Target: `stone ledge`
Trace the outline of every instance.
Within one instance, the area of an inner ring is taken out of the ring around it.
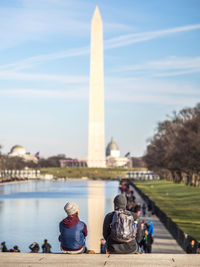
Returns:
[[[121,267],[126,266],[170,266],[175,267],[190,266],[200,266],[200,254],[189,254],[142,254],[138,255],[134,254],[109,255],[99,254],[84,254],[78,255],[56,254],[44,254],[40,253],[36,254],[30,253],[0,253],[0,267],[28,267],[43,266],[47,267],[72,266],[103,266],[117,266]]]

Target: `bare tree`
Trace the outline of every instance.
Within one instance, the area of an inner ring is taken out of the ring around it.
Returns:
[[[189,185],[199,186],[200,180],[200,133],[200,103],[194,108],[188,108],[182,109],[179,113],[173,112],[173,115],[167,120],[158,124],[157,130],[154,136],[150,140],[150,144],[148,145],[146,154],[144,158],[149,168],[159,173],[162,177],[170,179],[177,183],[184,182]]]

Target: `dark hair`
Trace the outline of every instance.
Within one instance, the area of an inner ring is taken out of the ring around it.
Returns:
[[[78,217],[78,210],[77,212],[69,216],[75,217]]]

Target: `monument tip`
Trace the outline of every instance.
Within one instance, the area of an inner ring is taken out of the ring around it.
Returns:
[[[100,16],[100,13],[99,8],[100,7],[96,6],[94,14],[94,16]]]

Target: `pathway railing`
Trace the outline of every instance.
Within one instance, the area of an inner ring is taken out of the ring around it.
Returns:
[[[140,180],[158,180],[161,178],[158,175],[151,171],[127,171],[126,173],[126,177],[127,179]]]

